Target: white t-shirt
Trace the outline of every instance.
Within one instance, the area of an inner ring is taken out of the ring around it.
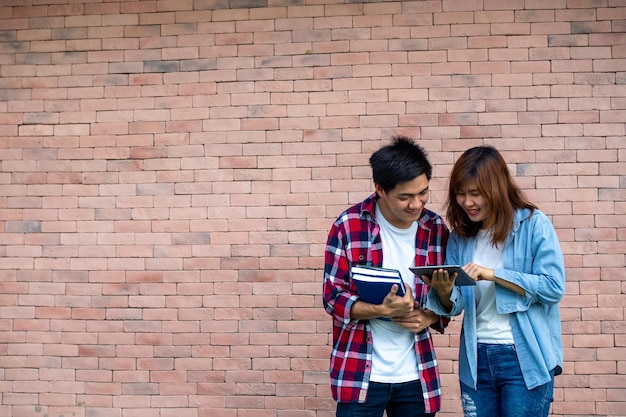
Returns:
[[[480,343],[499,344],[513,344],[514,342],[508,314],[498,314],[496,306],[495,282],[491,281],[479,280],[475,288],[477,341]],[[473,261],[477,264],[492,269],[500,268],[503,266],[502,257],[502,249],[500,246],[494,247],[491,242],[491,233],[485,230],[481,230],[476,237],[476,244]]]
[[[370,322],[372,334],[373,346],[371,381],[385,383],[402,383],[419,379],[417,369],[417,358],[415,350],[415,334],[390,321],[373,318]],[[404,282],[408,283],[415,296],[415,281],[414,274],[408,269],[414,265],[415,253],[415,239],[417,228],[416,221],[408,229],[399,229],[388,222],[377,207],[376,212],[376,217],[380,226],[383,252],[383,267],[400,270]]]

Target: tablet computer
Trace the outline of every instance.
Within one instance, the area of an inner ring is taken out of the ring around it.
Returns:
[[[416,275],[421,277],[423,275],[431,276],[434,271],[441,269],[447,270],[450,276],[457,272],[457,276],[455,280],[455,285],[457,286],[476,285],[476,282],[458,265],[440,265],[436,266],[429,266],[411,267],[410,270]]]

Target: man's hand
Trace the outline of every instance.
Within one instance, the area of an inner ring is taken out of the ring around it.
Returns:
[[[393,322],[414,333],[418,333],[434,324],[439,320],[439,316],[430,310],[426,310],[418,303],[414,301],[414,307],[411,313],[404,316],[391,318]]]
[[[398,287],[395,283],[390,291],[386,296],[382,304],[377,305],[364,302],[360,300],[355,303],[351,309],[351,318],[355,320],[363,320],[384,317],[389,318],[406,315],[412,312],[414,308],[414,299],[412,291],[409,285],[405,283],[405,295],[401,297],[397,295]]]
[[[399,297],[397,294],[398,289],[397,285],[393,285],[390,291],[383,301],[382,305],[381,305],[385,312],[382,316],[390,318],[398,316],[402,316],[411,313],[414,308],[414,299],[412,291],[408,284],[404,283],[405,289],[405,293],[403,297]]]

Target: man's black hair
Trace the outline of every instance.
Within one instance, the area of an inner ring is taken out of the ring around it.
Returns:
[[[432,166],[428,160],[426,151],[412,139],[405,136],[395,136],[391,138],[392,143],[381,148],[372,154],[369,160],[370,165],[372,169],[374,183],[379,185],[385,192],[389,192],[395,188],[397,184],[410,181],[423,174],[430,180],[432,175]]]

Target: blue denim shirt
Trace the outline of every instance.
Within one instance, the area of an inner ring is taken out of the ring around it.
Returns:
[[[509,314],[515,345],[526,386],[530,389],[551,381],[551,370],[560,373],[563,360],[560,315],[558,305],[565,292],[565,274],[563,257],[556,233],[549,219],[537,209],[530,216],[530,209],[516,210],[514,226],[505,243],[503,250],[503,268],[494,270],[496,276],[522,287],[526,291],[523,296],[496,284],[496,308],[500,314]],[[428,295],[427,307],[440,315],[455,316],[464,313],[459,354],[459,379],[466,385],[476,388],[477,361],[476,304],[473,286],[454,287],[450,299],[454,305],[449,313],[441,306],[437,292],[431,288]],[[475,238],[462,238],[454,232],[450,236],[446,251],[446,264],[458,264],[462,266],[473,260],[475,244]]]

